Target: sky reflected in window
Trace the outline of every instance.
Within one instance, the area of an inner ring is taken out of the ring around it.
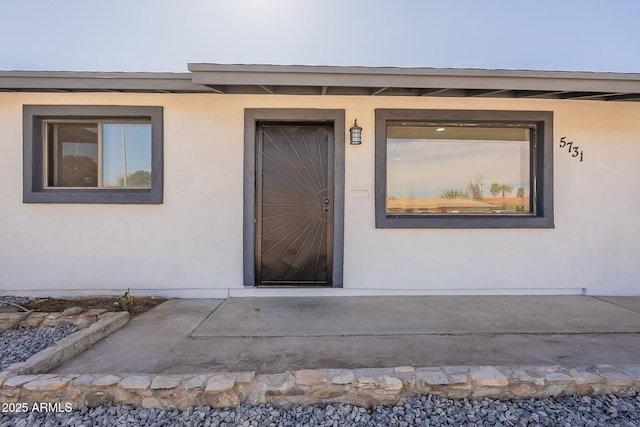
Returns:
[[[103,148],[103,186],[114,187],[145,187],[150,188],[151,184],[151,124],[103,124],[102,132]]]
[[[507,211],[530,212],[531,179],[530,174],[530,128],[485,128],[477,127],[455,128],[440,125],[436,126],[389,127],[387,143],[387,210],[399,213],[500,213]],[[452,205],[450,211],[444,208]],[[458,199],[455,203],[451,199]],[[444,199],[449,199],[445,204]]]

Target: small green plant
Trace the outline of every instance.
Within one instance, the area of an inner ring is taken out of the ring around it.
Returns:
[[[134,302],[133,298],[130,293],[130,288],[128,288],[119,298],[120,308],[121,306],[122,311],[128,311],[129,305],[132,305]]]

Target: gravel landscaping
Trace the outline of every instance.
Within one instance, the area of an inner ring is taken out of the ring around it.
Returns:
[[[19,326],[12,328],[0,333],[0,371],[15,362],[23,362],[35,354],[54,344],[63,338],[77,331],[77,327],[73,325],[62,325],[58,326],[42,326],[34,328],[26,326]],[[21,305],[24,305],[34,300],[34,298],[9,295],[0,295],[0,301]],[[0,303],[0,307],[7,307],[7,304]]]
[[[0,415],[0,427],[43,426],[273,426],[599,426],[640,426],[640,397],[619,398],[615,396],[566,396],[558,398],[503,401],[485,398],[481,400],[453,400],[429,395],[410,398],[401,406],[381,405],[368,409],[342,404],[296,405],[286,408],[275,407],[267,404],[259,405],[244,405],[230,409],[212,409],[208,407],[193,407],[183,411],[167,411],[134,407],[127,405],[107,405],[68,412],[29,412],[10,415]]]
[[[640,426],[640,395],[633,397],[618,397],[614,395],[577,396],[573,395],[544,399],[527,399],[501,400],[488,398],[480,399],[450,399],[433,395],[424,395],[406,398],[401,405],[378,405],[369,409],[346,404],[317,404],[280,407],[268,403],[256,405],[243,404],[234,408],[218,409],[206,406],[190,407],[183,411],[152,409],[122,404],[107,404],[93,408],[84,407],[74,411],[70,402],[61,401],[46,392],[37,404],[0,399],[0,427],[55,426],[274,426],[513,426]],[[23,326],[11,328],[0,334],[0,371],[12,363],[24,360],[77,330],[75,325],[32,327]],[[286,374],[299,383],[305,383],[315,371],[309,371],[304,374]],[[207,388],[216,383],[209,380]],[[558,379],[550,376],[548,380]]]
[[[77,331],[77,327],[73,325],[61,325],[56,327],[48,326],[32,327],[20,326],[12,328],[0,333],[0,371],[13,363],[25,361],[30,357],[40,351],[52,345],[66,336],[71,334]]]
[[[20,305],[24,305],[36,299],[37,298],[20,296],[7,295],[3,295],[1,296],[0,297],[0,301],[5,301],[11,303]],[[0,304],[0,308],[1,307],[5,304]]]

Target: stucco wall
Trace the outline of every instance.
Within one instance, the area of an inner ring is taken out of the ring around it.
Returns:
[[[347,128],[355,117],[364,129],[362,146],[345,146],[345,217],[344,292],[363,290],[401,290],[405,293],[577,293],[621,295],[640,295],[640,225],[636,215],[640,210],[640,103],[611,103],[591,101],[524,100],[460,98],[345,97],[149,94],[53,94],[5,93],[0,95],[0,293],[91,293],[120,292],[130,287],[138,293],[190,296],[226,296],[228,289],[242,289],[243,129],[244,108],[345,108]],[[374,222],[374,108],[499,109],[554,111],[555,229],[441,229],[375,229]],[[151,105],[164,107],[165,202],[161,205],[106,205],[22,204],[22,108],[23,104]],[[578,162],[557,146],[561,135],[577,143],[584,152],[584,162]]]

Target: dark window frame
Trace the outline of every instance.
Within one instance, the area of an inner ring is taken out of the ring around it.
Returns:
[[[163,204],[163,108],[158,106],[122,106],[68,105],[23,105],[23,203],[70,203],[93,204]],[[44,178],[45,168],[45,144],[44,127],[46,121],[65,120],[138,120],[140,119],[150,120],[152,137],[151,162],[152,183],[150,189],[132,188],[56,188],[46,187]]]
[[[375,218],[376,228],[554,228],[553,199],[553,112],[547,111],[462,110],[375,109]],[[395,215],[386,213],[387,149],[387,123],[400,121],[405,122],[428,123],[501,124],[531,124],[537,128],[534,145],[531,150],[533,169],[534,214],[525,216],[519,215],[428,215]]]

